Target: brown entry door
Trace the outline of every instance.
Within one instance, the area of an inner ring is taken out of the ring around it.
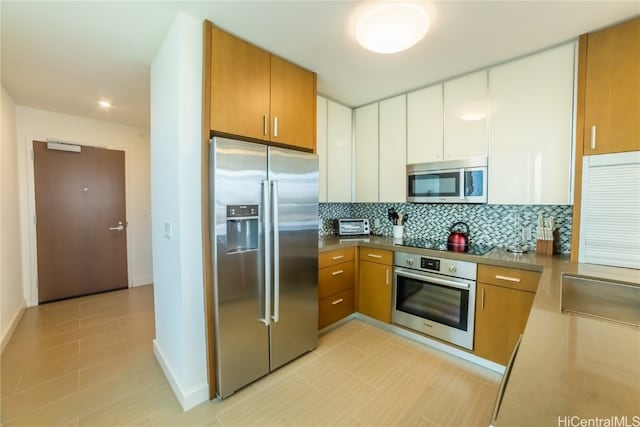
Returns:
[[[61,151],[47,148],[47,143],[34,141],[34,163],[38,272],[38,294],[40,303],[83,295],[128,287],[126,236],[124,152],[83,146],[80,152]]]

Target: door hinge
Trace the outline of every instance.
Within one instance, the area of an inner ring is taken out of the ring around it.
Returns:
[[[35,214],[33,219],[34,221],[34,225],[37,225],[37,217]]]

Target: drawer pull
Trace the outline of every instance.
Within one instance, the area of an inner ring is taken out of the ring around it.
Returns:
[[[332,305],[336,305],[343,302],[344,300],[341,298],[337,300],[332,302]]]
[[[338,260],[344,258],[344,255],[339,255],[338,256],[334,256],[333,255],[332,260]]]
[[[373,254],[370,253],[366,256],[378,259],[381,259],[382,257],[381,255]]]
[[[483,287],[481,290],[481,308],[484,309],[485,292],[485,290]]]
[[[334,277],[335,276],[345,273],[344,272],[343,270],[339,270],[331,273]]]
[[[515,282],[519,283],[521,280],[520,278],[510,277],[509,276],[495,275],[495,277],[496,279],[508,281]]]

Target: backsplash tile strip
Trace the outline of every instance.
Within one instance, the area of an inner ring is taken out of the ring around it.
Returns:
[[[387,217],[387,209],[394,206],[396,211],[409,214],[409,219],[405,226],[405,234],[409,237],[417,237],[441,240],[446,240],[451,225],[458,221],[463,221],[469,226],[472,242],[501,247],[507,247],[515,243],[517,238],[516,223],[519,215],[521,226],[531,226],[531,238],[527,243],[531,251],[535,250],[536,238],[535,231],[538,215],[541,214],[545,217],[553,216],[560,235],[560,248],[563,253],[570,253],[572,218],[573,207],[569,205],[511,205],[457,204],[418,204],[396,203],[320,203],[319,208],[319,215],[322,222],[321,234],[328,235],[335,234],[333,219],[339,218],[369,218],[373,234],[392,236],[392,223]],[[380,227],[375,227],[375,218],[380,220]]]

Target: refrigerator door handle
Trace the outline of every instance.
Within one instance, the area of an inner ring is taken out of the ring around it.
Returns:
[[[278,181],[271,181],[272,190],[272,212],[273,234],[273,299],[274,301],[273,314],[272,318],[274,323],[278,323],[279,319],[280,281],[279,278],[279,262],[280,258],[279,253],[279,220],[278,213],[279,215],[278,204]]]
[[[264,180],[262,183],[262,212],[264,231],[263,235],[264,237],[264,293],[265,297],[264,308],[264,318],[259,319],[267,326],[270,326],[271,315],[270,313],[271,303],[271,226],[270,217],[271,213],[270,204],[270,189],[268,180]]]

